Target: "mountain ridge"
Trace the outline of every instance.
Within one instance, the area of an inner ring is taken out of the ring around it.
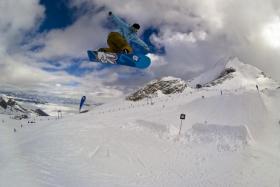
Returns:
[[[17,116],[26,116],[23,118],[27,118],[33,115],[40,116],[49,116],[48,114],[41,109],[37,108],[36,109],[26,108],[19,104],[15,99],[4,95],[0,95],[0,113],[5,114]]]
[[[149,98],[158,97],[162,95],[167,95],[177,93],[182,93],[186,88],[193,89],[197,89],[205,87],[215,87],[218,89],[241,89],[245,87],[262,90],[267,88],[268,82],[270,83],[269,87],[274,88],[280,87],[278,83],[265,75],[265,73],[254,66],[242,62],[237,58],[232,58],[225,64],[221,62],[220,66],[216,65],[215,69],[211,69],[205,72],[193,79],[185,81],[180,78],[173,77],[169,76],[154,80],[151,81],[141,88],[126,97],[126,100],[136,101],[141,100],[145,98]]]

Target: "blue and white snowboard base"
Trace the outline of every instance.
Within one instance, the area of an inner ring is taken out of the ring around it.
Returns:
[[[143,69],[148,68],[151,62],[150,58],[144,55],[127,54],[119,53],[121,54],[105,52],[93,51],[88,50],[87,52],[88,54],[89,60],[95,62],[107,64],[115,64],[129,66],[138,68]]]

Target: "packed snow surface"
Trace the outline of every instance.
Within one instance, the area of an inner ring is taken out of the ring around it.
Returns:
[[[15,187],[19,186],[34,187],[72,187],[81,186],[86,187],[99,186],[106,187],[117,186],[121,187],[188,186],[241,186],[252,187],[259,186],[280,187],[280,126],[279,122],[280,90],[275,87],[276,83],[269,81],[266,77],[258,76],[260,72],[251,68],[243,72],[239,70],[239,65],[234,62],[235,67],[238,71],[233,74],[233,78],[225,81],[220,85],[199,89],[187,89],[181,94],[164,95],[160,97],[134,102],[121,99],[93,108],[87,113],[68,116],[58,119],[53,117],[37,118],[18,121],[10,119],[9,116],[0,115],[0,186]],[[186,114],[186,120],[180,120],[180,114]],[[259,90],[255,89],[258,84]]]

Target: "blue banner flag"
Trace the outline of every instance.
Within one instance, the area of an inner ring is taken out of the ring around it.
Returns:
[[[81,98],[79,111],[81,111],[81,109],[86,99],[86,96],[84,96]]]

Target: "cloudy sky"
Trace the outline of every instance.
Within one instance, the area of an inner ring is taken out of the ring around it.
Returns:
[[[111,0],[0,0],[0,84],[1,88],[12,87],[27,90],[34,90],[42,92],[78,98],[83,94],[95,100],[100,101],[122,96],[151,80],[165,76],[172,76],[189,79],[212,67],[218,62],[233,56],[237,57],[243,62],[257,66],[273,78],[280,81],[280,0],[200,0],[125,0],[119,1]],[[137,22],[142,26],[139,36],[150,45],[152,64],[147,70],[142,70],[121,66],[103,65],[87,61],[86,50],[95,49],[106,46],[106,35],[114,29],[107,16],[109,10],[113,12],[129,23]]]

